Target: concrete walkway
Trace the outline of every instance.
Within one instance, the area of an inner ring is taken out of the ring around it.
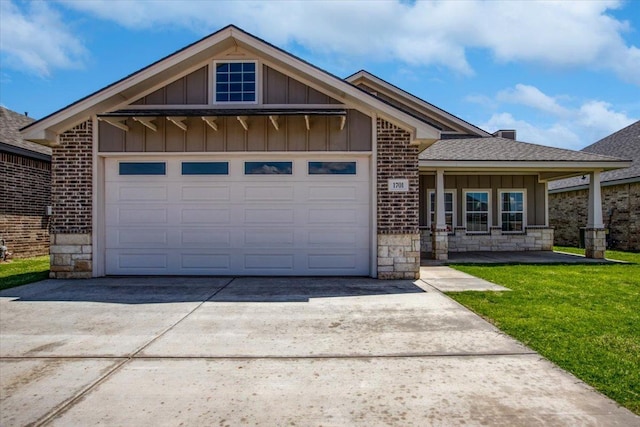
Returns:
[[[509,289],[446,266],[435,266],[431,267],[421,267],[420,276],[421,280],[432,286],[442,292],[479,291],[508,291]]]
[[[501,332],[422,281],[381,281],[359,278],[269,278],[110,278],[81,281],[46,281],[0,292],[0,426],[39,425],[92,425],[148,426],[209,425],[325,425],[338,426],[565,425],[640,426],[640,419]]]

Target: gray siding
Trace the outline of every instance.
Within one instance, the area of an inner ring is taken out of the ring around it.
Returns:
[[[167,85],[132,103],[134,105],[188,105],[207,104],[208,96],[208,71],[209,67],[205,66]]]
[[[463,220],[463,189],[491,189],[491,201],[492,225],[496,226],[498,222],[498,189],[526,189],[527,225],[545,225],[545,185],[537,181],[537,176],[531,175],[445,175],[445,189],[456,189],[456,226],[462,226]],[[427,226],[427,191],[435,189],[435,175],[420,175],[420,226]]]
[[[263,87],[262,91],[264,104],[339,104],[340,102],[318,91],[303,84],[291,77],[285,75],[265,65],[262,68],[263,75],[262,79],[263,83]]]
[[[199,117],[190,117],[184,122],[188,128],[186,132],[169,122],[163,117],[156,118],[154,123],[157,127],[156,133],[130,118],[124,122],[130,129],[126,132],[104,122],[99,122],[99,151],[104,152],[213,152],[236,151],[370,151],[372,137],[371,118],[355,110],[348,110],[346,124],[343,130],[339,129],[340,117],[310,116],[310,130],[307,131],[304,116],[279,117],[279,131],[274,128],[266,116],[248,116],[249,131],[245,131],[236,117],[219,117],[217,121],[218,130],[214,131]]]

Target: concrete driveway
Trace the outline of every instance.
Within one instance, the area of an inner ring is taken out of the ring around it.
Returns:
[[[381,281],[359,278],[107,278],[81,281],[46,281],[0,292],[0,425],[119,425],[124,426],[235,425],[350,425],[420,425],[640,425],[640,419],[518,343],[422,281]]]

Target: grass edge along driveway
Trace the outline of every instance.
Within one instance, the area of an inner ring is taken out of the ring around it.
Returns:
[[[468,292],[446,293],[452,298],[480,315],[504,331],[636,414],[640,413],[640,254],[606,251],[609,259],[620,259],[635,264],[579,265],[451,265],[456,269],[509,288],[512,292]]]
[[[0,263],[0,290],[1,290],[42,280],[48,278],[49,272],[49,256],[46,255],[37,257],[21,259],[14,259],[9,262],[4,262]]]

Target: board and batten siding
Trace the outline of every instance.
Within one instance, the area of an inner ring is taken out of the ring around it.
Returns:
[[[218,131],[213,130],[199,117],[189,117],[184,122],[187,126],[186,132],[169,122],[163,117],[158,117],[154,122],[158,131],[153,131],[130,118],[122,122],[130,128],[126,132],[105,122],[99,122],[99,152],[228,152],[259,151],[371,151],[372,129],[370,117],[356,110],[347,110],[347,119],[344,129],[340,130],[340,117],[320,116],[310,116],[310,130],[306,129],[305,116],[280,116],[278,131],[272,126],[267,116],[249,116],[247,120],[249,128],[246,132],[235,116],[217,118]],[[338,102],[292,78],[263,65],[263,104],[330,104]],[[204,67],[136,101],[134,105],[201,105],[207,102],[208,67]]]
[[[499,208],[498,204],[499,198],[498,189],[526,189],[527,225],[545,225],[545,184],[538,182],[537,176],[533,175],[444,175],[444,185],[446,190],[456,189],[456,226],[462,226],[463,220],[463,189],[491,189],[491,203],[492,225],[498,225]],[[428,190],[435,190],[435,175],[420,175],[420,226],[427,226],[427,200]]]

